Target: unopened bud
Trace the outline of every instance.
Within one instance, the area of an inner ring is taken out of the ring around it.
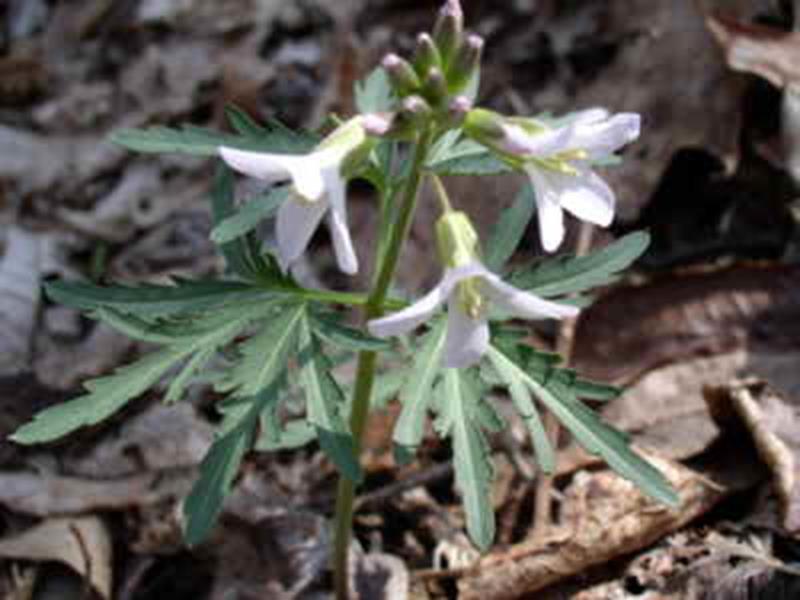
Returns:
[[[484,45],[484,39],[477,35],[471,33],[464,41],[455,56],[447,72],[449,89],[452,93],[456,93],[462,90],[479,70],[481,62],[481,58]]]
[[[395,54],[387,54],[382,61],[382,67],[386,72],[391,84],[398,96],[402,97],[415,92],[420,88],[421,83],[419,78],[409,63]]]
[[[443,61],[445,65],[449,64],[461,44],[462,39],[464,18],[462,9],[458,0],[447,0],[440,11],[433,30],[433,38],[440,53]]]
[[[438,49],[431,36],[427,33],[420,33],[417,38],[417,44],[414,56],[413,64],[418,76],[423,77],[432,68],[442,68],[442,60]]]
[[[424,80],[423,87],[423,92],[428,100],[435,105],[440,105],[448,96],[447,82],[444,75],[440,69],[436,68],[430,68]]]
[[[503,141],[506,135],[504,126],[505,122],[502,116],[492,111],[479,108],[470,111],[465,119],[463,127],[464,131],[468,136],[481,143],[486,145],[495,147]]]
[[[449,268],[456,268],[477,260],[479,254],[478,250],[479,238],[468,216],[464,212],[451,210],[441,215],[436,224],[436,234],[437,248],[442,264]]]
[[[392,125],[393,115],[386,113],[372,113],[362,116],[362,126],[367,134],[380,137],[386,135],[389,131]]]
[[[447,125],[452,128],[460,127],[464,121],[468,113],[472,110],[473,104],[469,97],[463,96],[457,96],[451,100],[447,108]]]

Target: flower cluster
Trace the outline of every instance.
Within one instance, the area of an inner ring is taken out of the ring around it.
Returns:
[[[291,193],[277,214],[277,249],[280,267],[286,272],[301,257],[318,225],[325,218],[332,237],[337,264],[345,274],[356,274],[358,262],[347,223],[346,182],[359,175],[378,137],[413,141],[423,128],[443,130],[457,128],[528,178],[535,191],[540,237],[545,251],[555,252],[564,239],[564,210],[583,220],[605,227],[612,223],[615,207],[615,193],[593,169],[639,135],[640,119],[635,113],[612,114],[596,107],[558,121],[504,116],[473,105],[483,46],[481,37],[463,32],[463,15],[458,0],[447,0],[431,34],[421,33],[411,62],[391,53],[381,63],[396,99],[395,109],[389,113],[360,115],[342,124],[307,155],[289,155],[252,152],[223,147],[218,150],[223,160],[236,171],[270,182],[291,180]],[[514,316],[528,319],[573,317],[579,312],[574,306],[550,302],[509,286],[480,262],[477,234],[464,213],[447,208],[435,226],[444,275],[436,287],[406,309],[368,322],[368,328],[375,336],[386,337],[408,332],[431,317],[443,304],[447,304],[449,325],[443,362],[449,367],[465,367],[478,362],[489,344],[488,308],[491,303]]]

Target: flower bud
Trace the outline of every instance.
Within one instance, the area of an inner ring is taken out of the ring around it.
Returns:
[[[438,49],[431,36],[427,33],[420,33],[417,38],[417,43],[413,63],[414,68],[417,74],[422,78],[432,68],[442,68],[442,60]]]
[[[462,41],[464,16],[459,0],[447,0],[440,10],[433,32],[433,38],[440,53],[444,64],[448,65],[460,46]]]
[[[446,100],[448,96],[447,83],[444,75],[440,69],[436,68],[430,68],[424,80],[423,91],[426,98],[434,105],[439,105]]]
[[[382,67],[386,72],[390,82],[396,93],[401,97],[414,93],[419,89],[421,84],[419,78],[409,63],[395,54],[387,54],[382,61]]]
[[[467,115],[464,122],[464,131],[468,136],[481,143],[491,147],[495,147],[501,143],[506,136],[505,127],[505,121],[502,116],[492,111],[479,108],[470,111]]]
[[[484,39],[477,35],[471,34],[464,40],[450,65],[447,73],[449,90],[453,93],[460,92],[468,83],[473,76],[480,70],[481,58],[484,45]]]
[[[369,135],[380,137],[386,135],[390,130],[392,123],[393,115],[389,113],[371,113],[363,115],[362,120],[362,124],[365,132]]]
[[[479,238],[469,218],[464,212],[448,210],[436,222],[436,235],[437,247],[442,264],[449,268],[456,268],[473,262],[479,258],[478,246]]]
[[[467,115],[472,109],[472,101],[466,96],[460,95],[452,99],[448,104],[444,122],[449,128],[456,128],[461,126]]]

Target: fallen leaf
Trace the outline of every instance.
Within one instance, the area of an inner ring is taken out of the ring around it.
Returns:
[[[800,409],[760,380],[751,378],[738,381],[709,390],[707,396],[712,406],[728,402],[752,437],[760,457],[772,472],[773,486],[780,501],[782,526],[786,531],[795,536],[800,535]]]
[[[40,297],[41,261],[41,242],[37,235],[18,227],[11,227],[7,232],[5,252],[0,260],[0,328],[3,332],[0,342],[0,375],[10,375],[26,369],[30,359],[31,343]]]
[[[409,596],[409,574],[405,563],[398,557],[383,553],[370,553],[357,556],[350,570],[350,584],[354,600],[406,600]]]
[[[0,540],[0,557],[37,561],[56,561],[66,564],[86,579],[89,583],[104,599],[110,600],[112,592],[112,548],[110,535],[103,521],[93,516],[50,519],[18,535]]]

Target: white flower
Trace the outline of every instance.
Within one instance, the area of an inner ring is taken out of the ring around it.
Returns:
[[[347,223],[346,193],[346,177],[343,171],[344,163],[365,146],[368,139],[364,129],[361,117],[356,117],[339,127],[312,152],[305,155],[288,155],[246,151],[225,147],[219,149],[220,155],[231,168],[248,175],[272,183],[287,180],[292,182],[289,198],[280,207],[277,215],[276,232],[279,264],[285,272],[303,253],[322,219],[327,215],[327,225],[331,233],[338,266],[344,273],[355,274],[358,269],[358,263]]]
[[[493,303],[509,314],[519,318],[530,319],[552,318],[560,319],[577,316],[579,308],[545,300],[507,284],[477,261],[462,266],[446,269],[441,281],[421,299],[404,309],[385,317],[369,321],[366,326],[372,335],[383,338],[406,333],[431,318],[446,301],[448,309],[448,319],[443,360],[443,367],[463,368],[476,364],[487,350],[489,342],[489,330],[486,300]]]
[[[409,332],[430,318],[446,301],[448,308],[448,323],[443,359],[444,367],[463,368],[478,362],[487,349],[489,341],[488,300],[512,316],[528,319],[575,317],[579,311],[576,307],[545,300],[507,284],[483,265],[478,258],[478,237],[466,214],[449,210],[438,221],[436,227],[437,244],[441,260],[446,266],[443,277],[436,287],[411,306],[385,317],[368,321],[367,326],[371,334],[382,338]]]
[[[564,237],[563,209],[584,220],[606,228],[613,219],[616,200],[614,192],[592,169],[592,163],[609,159],[618,149],[637,138],[640,132],[640,115],[633,113],[620,113],[612,116],[605,109],[595,108],[578,113],[564,125],[552,127],[531,119],[507,119],[485,112],[476,116],[476,121],[484,120],[473,128],[478,139],[500,152],[507,161],[527,174],[535,191],[541,240],[545,251],[552,252],[558,248]]]

